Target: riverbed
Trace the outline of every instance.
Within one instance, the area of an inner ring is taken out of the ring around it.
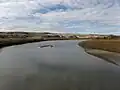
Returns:
[[[90,55],[84,52],[84,49],[78,46],[78,43],[81,41],[75,40],[67,41],[63,40],[65,41],[47,41],[43,42],[20,45],[8,47],[1,49],[0,58],[0,90],[120,90],[120,67],[117,66],[111,63],[105,61],[101,59]],[[52,47],[39,48],[39,45],[49,45],[47,44],[54,45],[54,47],[50,48]]]

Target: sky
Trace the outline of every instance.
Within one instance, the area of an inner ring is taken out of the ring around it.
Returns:
[[[0,0],[0,31],[20,31],[45,32],[52,32],[71,33],[81,33],[85,34],[92,33],[111,34],[120,34],[120,0]]]

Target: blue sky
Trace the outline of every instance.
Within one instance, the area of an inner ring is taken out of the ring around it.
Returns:
[[[53,32],[78,33],[94,33],[113,34],[120,34],[120,0],[0,0],[0,30],[3,31],[28,31],[43,32],[45,31],[49,32]]]

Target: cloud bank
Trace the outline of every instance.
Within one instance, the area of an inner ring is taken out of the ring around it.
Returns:
[[[3,31],[41,31],[60,32],[72,32],[77,33],[97,33],[120,34],[120,0],[0,0],[0,30]]]

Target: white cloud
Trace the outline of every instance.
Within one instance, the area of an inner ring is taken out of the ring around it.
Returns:
[[[12,30],[10,29],[17,30],[25,30],[30,31],[28,30],[33,29],[33,31],[41,31],[41,27],[44,30],[48,31],[49,29],[57,32],[94,32],[92,31],[106,33],[112,32],[116,32],[115,33],[119,31],[120,19],[120,11],[119,0],[99,0],[99,3],[98,0],[0,0],[0,24],[1,30],[5,29],[6,30]]]

